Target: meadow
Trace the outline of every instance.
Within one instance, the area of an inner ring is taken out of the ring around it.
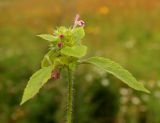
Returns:
[[[44,40],[40,39],[36,35],[43,33],[51,33],[59,26],[64,25],[68,27],[73,24],[74,17],[78,12],[86,23],[85,26],[86,34],[83,43],[89,47],[89,52],[87,56],[97,55],[98,56],[104,56],[113,60],[119,63],[127,69],[132,72],[139,82],[142,82],[151,92],[151,94],[147,94],[133,90],[111,75],[98,69],[83,65],[84,66],[79,67],[75,74],[78,81],[75,81],[75,101],[73,114],[74,114],[73,122],[78,123],[160,123],[160,63],[159,65],[160,57],[160,0],[133,0],[68,0],[0,0],[0,123],[65,123],[66,101],[66,76],[64,72],[61,79],[57,81],[50,80],[36,97],[25,104],[21,106],[19,105],[26,83],[33,72],[40,68],[40,61],[48,50],[48,43]]]

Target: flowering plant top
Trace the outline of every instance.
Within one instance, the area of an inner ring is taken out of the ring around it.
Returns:
[[[60,78],[61,70],[67,68],[68,72],[68,102],[67,119],[67,123],[71,123],[72,109],[73,91],[72,93],[73,87],[73,82],[72,78],[73,74],[72,73],[76,70],[76,66],[83,64],[89,64],[94,65],[98,67],[103,70],[104,70],[118,78],[123,82],[132,88],[141,91],[148,93],[150,92],[144,87],[142,83],[138,82],[137,81],[133,76],[131,73],[130,73],[125,69],[123,67],[107,58],[101,57],[96,56],[85,59],[81,58],[86,55],[87,51],[87,46],[81,44],[81,42],[85,35],[84,27],[86,23],[82,20],[81,20],[79,15],[76,15],[73,26],[69,28],[62,26],[56,29],[53,34],[45,34],[37,35],[41,38],[48,41],[49,43],[50,50],[49,51],[44,57],[41,62],[41,69],[34,73],[29,80],[24,92],[22,99],[21,104],[25,103],[27,101],[37,94],[42,86],[52,77],[54,81]]]

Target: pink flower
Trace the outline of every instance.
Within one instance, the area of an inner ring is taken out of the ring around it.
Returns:
[[[58,70],[53,70],[51,74],[51,78],[53,78],[53,80],[58,80],[60,77],[60,71]]]
[[[82,27],[86,24],[85,23],[84,21],[79,19],[81,17],[77,14],[74,21],[73,30],[77,25]]]
[[[82,26],[83,27],[85,23],[83,20],[81,20],[77,22],[79,26]]]

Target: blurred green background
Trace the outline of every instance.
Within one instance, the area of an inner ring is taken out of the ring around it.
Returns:
[[[59,26],[64,25],[70,27],[73,23],[74,16],[78,13],[80,14],[82,19],[86,22],[85,31],[86,29],[86,36],[82,43],[89,46],[89,50],[87,57],[95,55],[107,57],[119,63],[130,71],[141,82],[151,91],[150,95],[133,90],[111,75],[94,67],[83,65],[79,67],[75,74],[75,90],[74,117],[73,122],[76,123],[160,123],[160,63],[159,65],[160,57],[160,0],[73,0],[0,0],[0,123],[65,123],[67,86],[65,71],[60,80],[48,82],[37,96],[22,106],[19,105],[26,83],[33,72],[40,68],[40,61],[48,50],[48,44],[46,41],[36,37],[37,34],[46,33],[53,33],[54,29]]]

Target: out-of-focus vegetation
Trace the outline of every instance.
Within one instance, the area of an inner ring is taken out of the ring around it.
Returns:
[[[86,22],[86,37],[83,42],[84,44],[88,45],[89,49],[88,56],[95,55],[108,57],[118,62],[126,68],[130,70],[138,80],[146,85],[151,91],[150,95],[135,91],[122,84],[119,80],[101,70],[95,68],[83,66],[79,67],[76,73],[75,88],[74,121],[76,123],[160,123],[160,63],[159,65],[160,58],[160,4],[160,0],[134,0],[130,1],[126,0],[72,0],[69,1],[65,0],[1,0],[0,3],[0,123],[64,123],[65,119],[66,103],[66,89],[65,71],[62,79],[58,81],[50,81],[41,91],[41,93],[32,100],[20,107],[19,105],[23,90],[30,75],[40,67],[40,61],[48,49],[47,42],[36,37],[35,35],[43,33],[52,33],[57,26],[64,25],[68,26],[73,25],[71,21],[78,12]]]

